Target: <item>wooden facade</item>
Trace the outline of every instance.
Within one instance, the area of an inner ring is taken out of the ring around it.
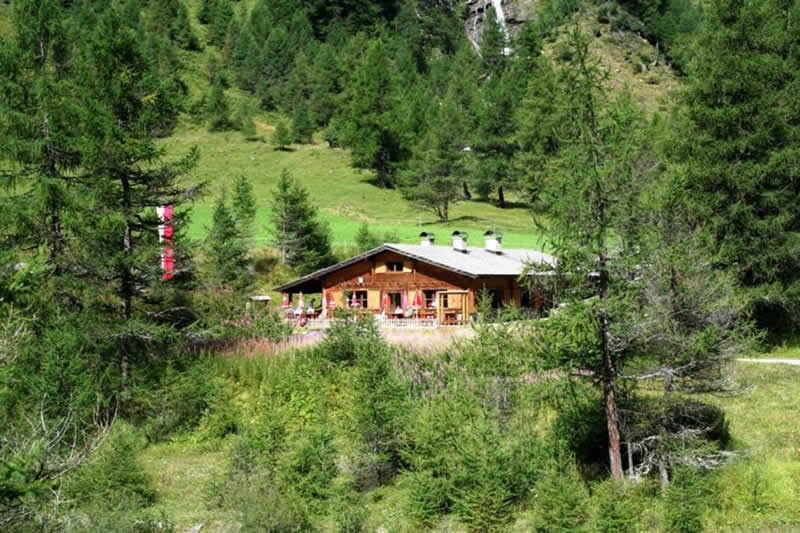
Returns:
[[[466,323],[475,311],[477,294],[484,289],[490,290],[495,306],[507,305],[524,306],[540,309],[547,306],[546,298],[526,298],[517,276],[507,275],[470,276],[389,250],[384,250],[372,255],[365,256],[315,277],[316,287],[320,290],[313,290],[311,286],[297,283],[286,292],[308,291],[321,292],[330,306],[333,302],[336,308],[350,308],[354,290],[359,309],[376,314],[387,312],[390,316],[403,299],[411,306],[418,291],[423,302],[422,307],[414,312],[415,316],[438,319],[440,323]],[[381,307],[385,292],[391,303],[387,309]]]

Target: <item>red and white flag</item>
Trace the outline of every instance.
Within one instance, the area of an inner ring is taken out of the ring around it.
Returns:
[[[173,217],[173,210],[171,205],[156,207],[157,214],[162,224],[158,225],[159,243],[165,243],[161,253],[161,263],[163,272],[162,279],[167,280],[173,278],[174,268],[174,254],[172,246],[173,228],[171,221]]]

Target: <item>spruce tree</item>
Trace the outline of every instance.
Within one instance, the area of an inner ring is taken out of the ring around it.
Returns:
[[[209,44],[221,47],[225,44],[225,40],[230,23],[234,16],[233,8],[231,4],[230,0],[215,0],[213,6],[213,10],[211,14],[211,19],[209,28],[208,39]]]
[[[251,241],[256,231],[255,224],[257,209],[252,185],[246,176],[242,175],[235,179],[234,183],[232,203],[233,214],[238,232],[248,245]]]
[[[278,150],[287,150],[292,142],[291,132],[290,132],[289,128],[284,120],[279,120],[275,128],[272,138],[272,142]]]
[[[380,40],[370,42],[363,58],[358,65],[347,97],[351,103],[345,121],[343,142],[351,149],[353,167],[375,170],[378,181],[384,187],[392,187],[395,165],[403,158],[403,150],[395,128],[396,123],[393,111],[395,103],[393,78],[386,46]]]
[[[0,198],[2,248],[11,251],[25,248],[33,250],[43,247],[44,258],[53,274],[61,275],[67,267],[66,248],[69,242],[65,220],[71,211],[73,174],[81,160],[80,132],[75,127],[79,113],[79,85],[75,83],[71,67],[76,54],[75,45],[68,30],[66,13],[60,2],[47,0],[38,4],[18,3],[13,5],[12,20],[16,29],[13,39],[5,40],[0,48],[0,140],[0,161],[7,162],[0,169],[0,179],[6,191]]]
[[[242,225],[237,212],[231,213],[226,204],[226,193],[224,188],[215,205],[211,227],[205,242],[209,280],[216,286],[231,286],[237,289],[241,289],[249,284],[252,273],[250,269],[251,265],[248,256],[248,249],[245,237],[240,230]],[[235,198],[242,195],[241,181],[237,181],[238,189],[235,194]]]
[[[274,191],[271,208],[271,219],[273,227],[274,243],[280,253],[282,262],[296,269],[299,273],[304,274],[332,264],[334,260],[331,252],[329,227],[319,220],[317,210],[310,202],[307,191],[297,184],[286,169],[281,174],[277,187]]]
[[[224,92],[224,87],[221,79],[218,75],[216,79],[212,85],[206,105],[206,114],[208,118],[208,127],[210,131],[220,131],[230,129],[233,125],[230,115],[230,111],[227,99]]]
[[[791,329],[800,315],[800,255],[797,235],[800,230],[800,210],[796,207],[800,192],[800,166],[796,165],[797,148],[800,137],[800,108],[789,103],[798,101],[800,50],[797,27],[800,8],[780,1],[746,2],[715,0],[707,11],[707,21],[700,35],[695,58],[689,67],[689,84],[682,96],[687,127],[678,132],[672,157],[673,165],[686,189],[697,221],[712,231],[715,266],[732,270],[743,285],[749,288],[755,304],[755,316],[764,326]]]
[[[301,98],[295,107],[292,119],[291,127],[293,140],[298,143],[304,144],[308,144],[312,142],[312,136],[314,128],[309,112],[308,106],[305,100]]]

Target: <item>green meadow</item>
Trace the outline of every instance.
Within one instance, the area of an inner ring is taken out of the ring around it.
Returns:
[[[330,224],[334,246],[351,245],[360,223],[367,222],[373,232],[381,236],[387,233],[400,242],[412,243],[417,241],[420,231],[436,232],[440,243],[448,242],[450,232],[456,229],[468,231],[473,245],[482,246],[482,233],[490,228],[505,232],[505,245],[509,247],[545,248],[544,236],[537,230],[533,212],[523,207],[498,208],[491,203],[482,201],[463,201],[452,207],[450,221],[441,223],[430,213],[403,198],[400,190],[380,188],[373,183],[373,173],[351,168],[349,152],[331,148],[320,142],[310,145],[295,145],[288,151],[278,150],[269,142],[277,116],[270,114],[258,114],[256,121],[258,133],[254,139],[248,139],[237,131],[209,132],[202,126],[186,120],[163,144],[170,157],[177,157],[196,146],[200,154],[199,163],[185,182],[207,182],[207,193],[194,204],[192,224],[188,231],[191,238],[200,239],[204,237],[210,224],[214,203],[223,189],[231,187],[234,179],[240,175],[246,176],[252,184],[259,207],[256,247],[268,247],[270,239],[269,208],[273,190],[281,172],[286,169],[307,189],[314,203],[319,207],[321,217]]]

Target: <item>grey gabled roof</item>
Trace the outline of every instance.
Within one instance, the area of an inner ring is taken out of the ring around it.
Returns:
[[[529,249],[503,249],[500,255],[482,248],[468,247],[466,252],[457,251],[450,246],[430,246],[387,243],[340,263],[317,271],[275,288],[279,292],[313,283],[329,273],[351,265],[385,251],[390,251],[473,278],[485,276],[520,276],[528,263],[556,267],[556,258],[548,254]]]

